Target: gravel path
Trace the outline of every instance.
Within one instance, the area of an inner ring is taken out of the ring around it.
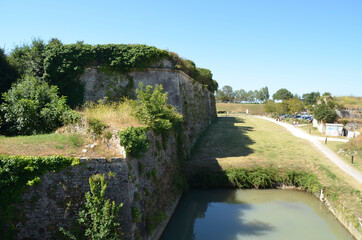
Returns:
[[[284,127],[288,130],[295,136],[304,139],[308,140],[312,143],[336,165],[345,172],[351,176],[355,179],[361,184],[362,184],[362,174],[357,170],[352,167],[343,161],[332,151],[328,148],[322,143],[319,141],[325,141],[325,137],[320,137],[312,136],[293,126],[289,124],[282,122],[276,121],[273,119],[265,117],[258,117],[267,120]],[[327,141],[335,141],[346,142],[349,141],[345,139],[329,138],[328,137]]]

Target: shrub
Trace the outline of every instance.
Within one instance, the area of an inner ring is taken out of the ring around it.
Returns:
[[[120,229],[120,224],[116,220],[116,215],[117,213],[123,205],[123,204],[116,205],[114,201],[110,204],[110,200],[105,198],[105,192],[107,187],[107,183],[104,178],[105,178],[104,174],[102,175],[97,174],[89,178],[90,191],[85,194],[86,201],[84,206],[84,210],[80,211],[78,217],[78,222],[85,230],[81,237],[86,237],[86,239],[98,240],[102,240],[106,239],[113,240],[120,239],[121,234]],[[68,231],[67,231],[60,227],[61,232],[65,235],[71,239],[79,239]]]
[[[143,127],[130,127],[120,132],[120,144],[125,147],[126,154],[131,156],[132,157],[137,158],[141,158],[143,155],[148,149],[148,142],[147,137],[145,134],[147,131],[147,129]]]
[[[3,94],[3,98],[4,102],[1,105],[1,112],[3,116],[5,130],[7,134],[14,134],[27,135],[44,133],[48,133],[63,125],[65,123],[77,121],[79,116],[70,109],[66,104],[66,98],[57,96],[58,88],[55,86],[50,86],[45,82],[37,79],[31,76],[26,76],[14,85],[12,87],[9,91]]]
[[[102,134],[104,129],[108,127],[108,126],[101,121],[102,120],[92,118],[88,118],[87,121],[89,125],[89,126],[97,136],[103,135]]]
[[[338,117],[338,116],[334,109],[329,106],[329,105],[323,103],[318,105],[317,105],[313,113],[314,113],[314,118],[318,120],[319,121],[327,122],[328,123],[332,123],[336,121]]]
[[[143,85],[141,82],[139,85],[139,89],[137,89],[138,98],[137,102],[138,104],[135,115],[140,121],[150,127],[156,134],[160,134],[162,137],[164,149],[167,147],[167,142],[170,128],[177,126],[178,123],[182,122],[182,115],[178,114],[172,106],[167,104],[168,92],[163,93],[163,89],[162,85],[156,85],[154,90],[152,86],[147,85],[145,89],[143,89]]]

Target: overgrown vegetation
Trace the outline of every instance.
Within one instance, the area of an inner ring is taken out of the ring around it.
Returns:
[[[128,155],[135,158],[141,158],[148,149],[148,143],[147,136],[145,135],[147,131],[147,128],[143,127],[136,127],[136,128],[132,126],[124,130],[119,133],[121,146],[124,146],[127,155]]]
[[[110,200],[105,198],[105,196],[107,185],[104,174],[98,174],[90,177],[89,179],[90,191],[85,194],[86,201],[83,210],[79,212],[78,218],[78,222],[81,228],[79,233],[75,234],[60,227],[60,231],[71,240],[83,239],[92,240],[118,240],[121,236],[121,231],[120,224],[115,217],[117,213],[124,204],[117,205],[113,200],[110,204]]]
[[[190,180],[192,186],[208,188],[208,187],[233,185],[234,187],[241,188],[252,188],[261,189],[272,188],[283,185],[294,186],[299,187],[304,190],[314,193],[318,192],[323,187],[315,174],[300,170],[281,170],[274,167],[268,167],[266,168],[258,167],[252,168],[230,168],[222,171],[202,170],[192,175]]]
[[[58,171],[68,166],[78,164],[79,160],[74,158],[57,156],[49,157],[33,157],[11,156],[6,156],[0,155],[0,193],[1,191],[0,200],[0,222],[1,230],[0,235],[2,239],[10,239],[10,235],[15,226],[12,225],[11,221],[16,215],[13,208],[14,204],[18,202],[24,189],[40,181],[40,177],[45,173],[49,171]]]
[[[2,132],[11,135],[30,135],[35,134],[48,133],[63,125],[63,124],[76,122],[80,117],[66,105],[66,97],[58,97],[58,88],[55,86],[50,86],[45,82],[30,76],[25,76],[7,92],[3,94],[3,98],[4,102],[1,105],[1,115],[3,115],[4,124],[3,122]]]

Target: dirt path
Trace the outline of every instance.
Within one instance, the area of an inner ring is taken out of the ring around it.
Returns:
[[[265,117],[258,117],[267,120],[284,127],[288,130],[295,136],[304,139],[308,140],[312,143],[336,165],[342,170],[351,176],[355,179],[361,184],[362,184],[362,174],[358,171],[344,162],[333,152],[329,149],[322,143],[319,141],[324,141],[325,139],[324,137],[320,137],[312,136],[293,126],[289,124],[281,122],[276,121],[272,119]],[[334,141],[347,142],[348,140],[343,139],[329,138],[328,137],[327,141]]]

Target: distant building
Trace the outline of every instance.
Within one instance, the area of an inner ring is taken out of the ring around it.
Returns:
[[[343,128],[343,124],[334,124],[326,123],[325,134],[328,136],[344,136],[345,134]]]

